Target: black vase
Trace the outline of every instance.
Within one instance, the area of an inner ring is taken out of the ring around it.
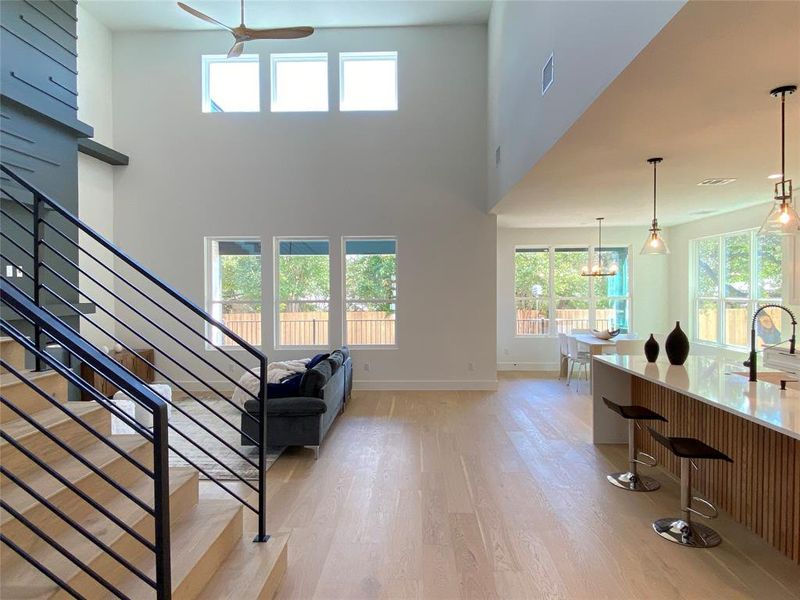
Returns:
[[[668,336],[665,343],[665,350],[670,363],[673,365],[683,365],[688,357],[690,346],[688,338],[681,328],[679,322],[676,322],[676,327]]]
[[[649,338],[644,345],[644,352],[648,362],[652,363],[656,362],[660,351],[660,347],[658,343],[654,337],[652,333]]]

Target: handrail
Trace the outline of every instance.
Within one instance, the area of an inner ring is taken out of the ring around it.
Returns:
[[[171,572],[168,443],[168,414],[167,403],[149,387],[136,380],[127,369],[90,344],[53,315],[37,305],[19,289],[4,278],[0,278],[0,301],[26,320],[34,322],[38,333],[43,334],[60,345],[113,384],[122,389],[153,413],[152,441],[153,445],[153,502],[154,542],[151,548],[155,553],[156,591],[158,600],[168,600],[171,596]],[[59,478],[47,465],[9,436],[2,432],[2,438],[55,477]],[[97,508],[97,504],[91,497],[78,493],[82,498]],[[74,490],[67,480],[60,478],[62,484]],[[116,522],[113,514],[105,515]],[[132,532],[133,537],[139,537],[136,532]],[[128,528],[122,523],[123,530]]]
[[[219,329],[228,337],[232,339],[246,351],[259,360],[266,360],[265,356],[261,351],[254,347],[222,323],[211,317],[203,310],[172,287],[153,275],[132,258],[86,224],[61,205],[46,194],[17,175],[4,165],[0,164],[0,171],[12,178],[15,182],[36,196],[53,210],[92,238],[104,248],[122,260],[129,266],[193,312],[197,316]]]

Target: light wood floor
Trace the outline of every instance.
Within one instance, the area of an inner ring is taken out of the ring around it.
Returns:
[[[723,515],[712,524],[724,537],[723,545],[711,550],[691,550],[672,545],[655,536],[649,524],[653,519],[678,514],[678,484],[662,472],[653,473],[665,483],[659,492],[638,495],[614,489],[605,480],[604,473],[624,467],[624,446],[595,447],[590,441],[590,399],[554,379],[531,379],[524,374],[502,375],[498,392],[358,392],[325,441],[318,462],[307,449],[289,450],[269,472],[269,529],[274,532],[290,532],[288,570],[276,597],[297,599],[418,598],[514,598],[635,599],[646,598],[761,599],[800,598],[800,568]],[[215,494],[207,482],[202,493]]]

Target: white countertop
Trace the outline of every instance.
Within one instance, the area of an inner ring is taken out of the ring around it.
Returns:
[[[761,381],[750,383],[747,376],[733,373],[746,373],[747,369],[741,363],[710,356],[689,356],[684,366],[672,366],[665,360],[649,364],[644,356],[598,355],[593,359],[611,366],[726,411],[794,438],[800,440],[800,390],[781,390],[778,385]],[[762,367],[759,356],[759,373],[776,371]]]

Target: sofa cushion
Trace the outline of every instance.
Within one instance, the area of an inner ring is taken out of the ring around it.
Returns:
[[[328,352],[323,354],[318,354],[311,358],[306,365],[307,370],[314,368],[318,364],[329,357]]]
[[[318,398],[300,397],[294,397],[290,398],[283,398],[267,402],[267,412],[268,416],[313,416],[325,413],[327,409],[325,402]]]
[[[267,383],[267,398],[271,399],[298,396],[300,395],[299,388],[303,373],[298,373],[291,376],[279,383]]]
[[[300,396],[317,398],[321,397],[323,388],[331,376],[331,367],[327,361],[322,361],[313,368],[305,371],[300,382],[299,391]]]
[[[332,352],[327,360],[331,368],[332,376],[341,367],[344,361],[344,356],[339,350],[335,350],[337,351]]]

